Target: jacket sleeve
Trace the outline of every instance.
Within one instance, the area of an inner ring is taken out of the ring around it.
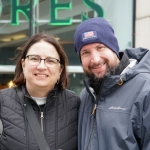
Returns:
[[[1,111],[2,107],[1,109],[2,105],[1,102],[2,104],[1,92],[0,90],[0,120],[1,118]]]
[[[80,97],[77,96],[77,105],[79,111],[80,104],[81,102]]]
[[[141,115],[139,122],[140,120],[139,125],[137,124],[138,127],[140,124],[140,131],[139,135],[141,135],[140,138],[141,136],[140,140],[141,150],[150,150],[150,91],[144,91],[143,94],[143,100],[140,101],[142,101],[141,103],[141,107],[140,107],[141,109],[139,113],[140,115],[141,113],[140,117]]]
[[[1,103],[3,103],[1,102],[2,101],[1,95],[0,95],[0,138],[3,130],[2,121],[1,121],[1,107],[2,107],[2,104]],[[0,93],[1,94],[1,93]]]

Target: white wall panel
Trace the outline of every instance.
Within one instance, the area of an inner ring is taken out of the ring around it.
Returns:
[[[136,3],[136,17],[135,34],[135,47],[144,47],[150,49],[150,0],[137,0]]]
[[[136,7],[137,7],[136,11],[137,9],[136,13],[136,17],[137,19],[144,18],[150,15],[150,0],[136,0]]]
[[[135,41],[136,47],[144,47],[150,49],[150,18],[144,18],[146,19],[141,19],[136,21],[136,31],[135,38],[136,36]]]

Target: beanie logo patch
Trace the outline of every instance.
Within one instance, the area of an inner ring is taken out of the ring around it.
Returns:
[[[97,38],[97,34],[96,31],[88,31],[90,32],[86,32],[82,34],[82,41],[87,40],[85,39]]]

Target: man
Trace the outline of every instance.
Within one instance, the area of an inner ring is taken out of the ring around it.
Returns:
[[[127,49],[123,52],[119,52],[118,42],[114,34],[113,28],[111,26],[105,19],[97,17],[95,18],[89,19],[81,23],[77,28],[74,37],[75,50],[78,54],[83,67],[84,71],[88,78],[84,80],[85,88],[81,91],[80,97],[82,101],[80,106],[78,126],[79,124],[78,137],[79,137],[78,141],[79,145],[78,150],[150,150],[150,60],[150,54],[149,50],[142,48],[137,48]]]

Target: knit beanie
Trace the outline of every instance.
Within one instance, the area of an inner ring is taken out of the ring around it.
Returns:
[[[109,48],[113,51],[115,52],[119,59],[119,48],[117,39],[114,34],[114,31],[111,25],[103,18],[99,17],[94,17],[96,18],[93,18],[83,21],[77,28],[74,35],[74,40],[75,50],[78,54],[80,57],[80,51],[83,46],[88,44],[95,43],[101,43],[108,47]]]

